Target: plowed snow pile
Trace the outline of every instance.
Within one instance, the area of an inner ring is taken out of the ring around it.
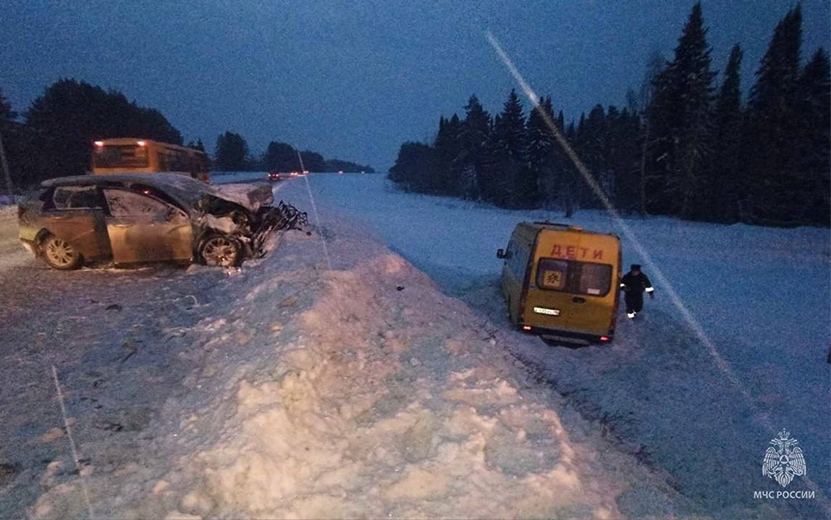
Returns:
[[[488,335],[484,320],[456,299],[442,295],[425,275],[385,248],[345,229],[328,227],[325,233],[335,269],[324,270],[319,237],[288,233],[277,251],[257,266],[249,265],[237,285],[230,287],[228,312],[202,321],[193,332],[195,341],[178,355],[194,367],[184,384],[188,392],[172,392],[160,417],[155,419],[141,442],[142,461],[97,468],[95,453],[81,453],[92,460],[86,475],[55,487],[41,497],[31,514],[38,519],[88,515],[81,485],[88,487],[94,514],[99,517],[140,518],[246,517],[279,518],[367,517],[594,518],[653,515],[664,517],[680,512],[678,496],[632,457],[610,448],[600,436],[598,425],[587,423],[534,380]]]

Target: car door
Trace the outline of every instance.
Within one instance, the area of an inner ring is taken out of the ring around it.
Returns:
[[[110,252],[104,213],[104,202],[100,192],[96,186],[60,186],[55,188],[44,205],[43,215],[44,219],[43,226],[50,233],[64,240],[70,244],[87,260],[95,260],[107,258]]]
[[[168,203],[143,193],[119,188],[109,188],[103,190],[109,212],[106,218],[107,231],[111,245],[114,262],[124,264],[129,263],[172,260],[178,261],[191,259],[193,238],[192,226],[188,215],[180,209]]]
[[[512,323],[517,324],[520,311],[520,301],[523,289],[528,260],[530,252],[527,245],[522,242],[522,237],[514,235],[511,239],[504,253],[504,261],[502,277],[502,284],[503,292],[506,297],[510,318]]]

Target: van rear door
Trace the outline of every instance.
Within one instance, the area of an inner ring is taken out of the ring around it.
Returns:
[[[616,292],[616,261],[618,257],[617,239],[609,236],[581,234],[577,257],[571,263],[572,272],[570,326],[573,330],[600,335],[608,334],[611,324]]]
[[[570,262],[560,259],[546,257],[538,259],[533,279],[529,281],[530,288],[528,293],[525,318],[528,323],[535,327],[541,327],[551,329],[570,329],[571,323],[572,306],[570,302],[571,296],[568,292],[568,286],[571,275],[571,267]]]
[[[540,233],[537,243],[533,268],[525,309],[525,321],[533,326],[554,329],[571,329],[572,307],[569,285],[572,275],[572,266],[565,256],[579,245],[579,235],[575,233],[544,229]]]

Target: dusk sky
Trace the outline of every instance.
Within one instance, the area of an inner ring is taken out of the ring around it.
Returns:
[[[391,166],[402,141],[432,139],[440,115],[462,114],[467,98],[475,92],[490,112],[498,111],[514,83],[482,33],[490,28],[538,94],[549,94],[570,120],[598,103],[623,105],[627,88],[639,86],[649,54],[658,49],[669,59],[693,0],[471,0],[467,1],[339,0],[205,0],[186,2],[175,0],[4,0],[0,6],[0,88],[20,112],[52,82],[64,76],[119,90],[140,104],[160,109],[188,140],[201,138],[211,152],[218,134],[228,129],[244,135],[254,153],[261,153],[270,140],[280,140],[333,157],[367,163],[382,171]],[[794,3],[780,0],[704,0],[703,6],[715,67],[721,69],[734,42],[744,47],[743,88],[748,88],[776,24]],[[803,60],[830,41],[829,0],[804,0],[803,5]]]

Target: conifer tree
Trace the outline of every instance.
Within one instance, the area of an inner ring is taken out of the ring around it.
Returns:
[[[560,191],[560,204],[563,209],[565,218],[571,218],[575,211],[577,198],[578,186],[583,183],[579,173],[571,161],[566,159],[558,162],[562,165],[561,175],[563,179],[562,188]],[[577,143],[577,133],[574,122],[571,121],[565,131],[565,137],[567,141],[571,146],[575,147]]]
[[[3,94],[2,90],[0,90],[0,125],[10,121],[14,121],[17,117],[17,113],[11,109],[12,107],[8,100]]]
[[[486,149],[488,142],[491,123],[490,115],[484,109],[476,96],[472,94],[465,107],[466,115],[459,132],[459,164],[461,171],[460,187],[463,197],[472,200],[479,200],[482,195],[481,189],[486,161]]]
[[[607,134],[608,159],[612,182],[610,193],[614,204],[620,212],[628,213],[637,210],[641,151],[640,134],[640,119],[637,113],[630,112],[628,107],[619,112],[615,107],[610,107],[607,114]],[[633,106],[636,111],[638,106]]]
[[[264,168],[270,171],[275,171],[287,173],[300,170],[300,165],[297,157],[297,153],[294,146],[288,143],[275,141],[270,141],[261,160]]]
[[[611,181],[609,173],[608,151],[606,139],[608,130],[606,124],[606,116],[603,107],[598,104],[590,112],[588,117],[582,116],[577,131],[577,149],[590,174],[601,188],[608,194],[611,187]],[[580,205],[584,208],[597,208],[602,205],[587,182],[580,182]]]
[[[495,129],[501,117],[498,113],[491,120],[489,125],[488,136],[482,155],[482,166],[479,178],[479,187],[482,198],[485,202],[496,204],[497,196],[500,180],[498,177],[497,160],[497,148]]]
[[[527,127],[528,149],[528,167],[530,175],[537,180],[537,192],[540,198],[547,207],[553,202],[557,186],[557,180],[555,176],[555,163],[554,148],[561,146],[554,142],[554,136],[540,111],[544,113],[549,121],[554,122],[554,117],[551,99],[545,97],[540,100],[539,107],[532,110],[529,115]]]
[[[806,222],[826,226],[831,225],[831,209],[829,205],[831,194],[831,181],[829,183],[831,148],[831,79],[829,79],[829,57],[826,51],[820,47],[803,69],[800,75],[798,89],[799,109],[801,126],[797,135],[796,149],[801,171],[805,174],[811,194],[807,201]]]
[[[433,151],[432,147],[426,144],[414,142],[406,142],[401,145],[395,163],[389,172],[389,179],[401,186],[406,191],[426,192],[429,185],[428,173],[432,160],[431,156]]]
[[[801,47],[801,7],[797,5],[786,14],[776,27],[769,46],[756,73],[757,79],[750,92],[744,171],[748,173],[743,185],[748,189],[741,208],[743,221],[764,224],[785,225],[797,223],[804,219],[810,196],[810,183],[801,169],[798,154],[798,136],[804,123],[800,120],[798,93]]]
[[[494,203],[504,207],[515,207],[532,204],[536,197],[536,179],[528,172],[527,163],[527,143],[523,111],[518,95],[512,90],[503,106],[503,110],[495,121],[493,130],[494,134],[492,153],[495,170],[490,174],[493,190]]]
[[[460,148],[459,136],[461,125],[460,119],[455,113],[450,119],[440,118],[439,129],[433,146],[432,163],[430,170],[430,192],[438,194],[456,196],[461,194],[461,170],[459,162]]]
[[[710,48],[706,41],[707,29],[704,25],[701,4],[696,2],[675,48],[674,58],[657,78],[653,113],[656,135],[660,138],[664,175],[663,192],[655,205],[657,211],[679,215],[688,219],[696,214],[702,198],[706,196],[706,186],[702,186],[701,179],[711,137],[711,105],[713,94],[712,83],[715,75],[710,69]]]
[[[215,153],[215,162],[216,166],[219,171],[242,171],[246,170],[249,151],[245,139],[239,134],[227,131],[217,138]]]
[[[739,207],[738,202],[743,190],[741,173],[743,169],[741,155],[741,138],[743,118],[741,100],[740,71],[743,54],[740,46],[736,43],[731,50],[716,100],[714,115],[715,132],[714,136],[713,153],[707,173],[707,183],[711,196],[705,200],[702,208],[702,218],[719,222],[733,223],[737,221]]]
[[[655,130],[659,125],[660,107],[655,102],[655,95],[658,85],[658,79],[665,67],[666,61],[660,52],[653,52],[648,61],[639,93],[641,132],[640,138],[641,150],[640,165],[638,179],[638,198],[637,209],[640,216],[645,216],[649,207],[648,194],[653,193],[662,193],[663,187],[665,164],[658,152],[667,148],[667,140],[662,140]],[[654,188],[648,191],[647,187]]]

